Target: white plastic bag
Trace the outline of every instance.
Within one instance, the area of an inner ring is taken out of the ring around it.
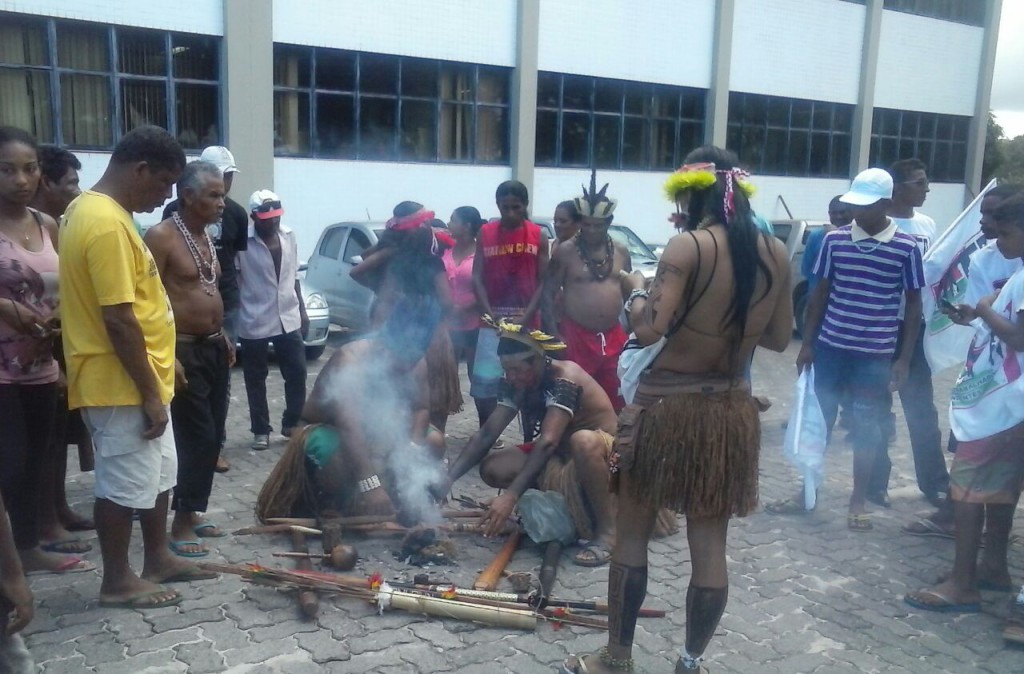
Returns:
[[[634,332],[627,341],[619,357],[617,371],[620,381],[620,392],[624,400],[628,404],[632,403],[642,372],[649,368],[660,353],[667,342],[664,336],[656,342],[645,347],[641,347]]]
[[[799,376],[795,387],[792,412],[787,427],[783,445],[784,454],[790,463],[801,472],[804,483],[805,509],[812,510],[816,503],[816,492],[823,480],[824,457],[827,441],[827,427],[815,392],[813,366],[808,366]]]

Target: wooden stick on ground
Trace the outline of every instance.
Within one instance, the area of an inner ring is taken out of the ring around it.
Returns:
[[[305,589],[300,589],[297,594],[299,607],[306,618],[311,619],[315,618],[318,612],[319,604],[317,593],[313,590]],[[292,541],[293,552],[309,554],[309,548],[303,532],[294,529],[291,534]],[[302,571],[313,571],[311,559],[307,558],[297,558],[295,562],[296,569]]]
[[[479,590],[495,590],[503,572],[518,547],[522,531],[516,528],[508,537],[490,564],[480,574],[474,583],[473,588]]]

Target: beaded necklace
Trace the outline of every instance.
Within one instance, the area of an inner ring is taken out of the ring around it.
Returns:
[[[595,280],[600,281],[607,279],[610,275],[614,264],[614,249],[611,237],[606,235],[606,254],[603,260],[594,260],[590,258],[584,249],[582,239],[578,232],[574,237],[577,250],[586,268]]]
[[[207,244],[210,256],[208,261],[204,259],[199,250],[197,242],[185,225],[179,213],[176,210],[173,214],[173,221],[184,239],[197,267],[200,283],[203,290],[208,296],[213,296],[217,289],[216,261],[214,245],[210,236],[204,229],[204,235]]]

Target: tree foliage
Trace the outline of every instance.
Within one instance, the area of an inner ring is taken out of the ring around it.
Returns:
[[[1024,184],[1024,135],[1020,135],[1012,139],[1006,138],[1002,128],[995,120],[990,111],[989,116],[986,139],[985,153],[983,161],[983,184],[988,182],[992,177],[996,177],[1001,183],[1013,183]]]

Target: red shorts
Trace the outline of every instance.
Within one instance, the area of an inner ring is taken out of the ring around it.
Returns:
[[[563,338],[567,346],[566,358],[576,363],[585,371],[592,376],[608,395],[616,412],[620,411],[625,405],[619,390],[620,383],[617,372],[618,359],[629,336],[618,323],[604,332],[595,332],[579,324],[567,317],[563,317],[559,327]]]

